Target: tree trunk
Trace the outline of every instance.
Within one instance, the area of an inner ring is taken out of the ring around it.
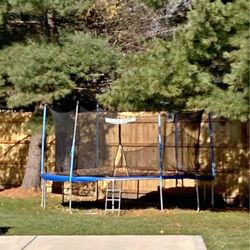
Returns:
[[[56,16],[55,11],[50,12],[51,11],[47,11],[49,10],[45,11],[43,18],[43,24],[45,31],[45,33],[49,39],[53,38],[53,35],[55,39],[58,35],[58,33],[56,25]]]
[[[36,133],[31,135],[30,143],[29,148],[28,155],[28,159],[24,176],[21,187],[27,189],[38,190],[40,187],[40,158],[41,156],[40,152],[41,140],[41,135],[40,133]]]

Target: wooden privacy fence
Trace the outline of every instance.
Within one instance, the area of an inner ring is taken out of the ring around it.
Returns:
[[[1,112],[0,115],[0,186],[3,187],[19,186],[23,178],[24,172],[24,168],[26,163],[29,144],[29,134],[25,130],[25,122],[30,119],[30,114],[28,113]]]
[[[216,192],[222,195],[225,200],[232,201],[238,198],[248,200],[249,174],[249,122],[246,123],[234,122],[219,118],[213,119],[214,133],[214,139],[216,167],[216,177],[215,188]],[[1,112],[0,118],[0,186],[5,187],[17,186],[21,184],[24,173],[29,143],[29,132],[25,128],[25,122],[28,121],[31,115],[30,113],[23,113]],[[131,113],[126,115],[151,118],[140,119],[135,123],[128,124],[122,127],[121,133],[124,150],[131,152],[136,151],[138,154],[131,154],[129,161],[129,165],[138,164],[142,167],[154,165],[158,169],[158,160],[157,115],[152,113],[142,112],[144,113]],[[199,139],[199,162],[201,169],[207,171],[210,167],[210,141],[208,131],[208,123],[207,115],[203,114]],[[101,136],[100,145],[105,138],[109,148],[107,155],[107,149],[100,150],[99,155],[106,155],[100,159],[105,159],[105,165],[113,165],[118,143],[118,126],[111,126],[105,134]],[[173,142],[166,141],[167,136],[171,134],[173,123],[169,123],[165,120],[163,125],[165,145],[164,146],[164,161],[168,160],[172,164],[173,170],[175,166],[175,150]],[[139,195],[157,189],[158,181],[129,181],[123,184],[123,191],[130,192],[139,188]],[[53,136],[48,138],[46,155],[48,168],[54,168],[55,164],[54,154],[55,154],[54,140]],[[188,162],[194,152],[186,150],[179,153],[180,161]],[[82,131],[84,139],[84,134],[88,133],[88,138],[92,139],[96,137],[96,131],[95,126],[89,126],[87,131]],[[176,185],[175,181],[165,180],[165,187],[170,187]],[[95,120],[95,113],[88,113],[89,120]],[[184,186],[192,186],[193,182],[189,180],[184,182]],[[179,141],[183,141],[187,140],[184,135],[180,135]],[[105,187],[105,183],[99,184],[100,190]],[[95,149],[91,157],[93,162],[95,158]],[[186,134],[198,133],[197,132],[189,130]],[[89,156],[91,151],[87,152]]]

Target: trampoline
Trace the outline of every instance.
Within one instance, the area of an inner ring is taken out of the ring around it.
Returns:
[[[133,180],[159,180],[159,189],[160,207],[163,212],[163,181],[170,179],[178,180],[191,179],[195,181],[197,204],[197,211],[200,211],[199,182],[211,182],[211,204],[214,205],[214,189],[215,169],[213,136],[212,115],[208,115],[209,154],[209,162],[201,168],[199,161],[200,147],[200,132],[203,112],[190,112],[182,114],[162,112],[157,114],[153,113],[116,113],[104,112],[97,108],[96,112],[86,112],[77,103],[75,111],[64,113],[53,110],[46,105],[44,107],[43,116],[41,158],[42,207],[46,207],[46,181],[69,183],[69,209],[72,213],[72,184],[103,181],[118,182]],[[52,117],[55,136],[55,169],[48,171],[45,163],[46,147],[46,131],[48,116]]]

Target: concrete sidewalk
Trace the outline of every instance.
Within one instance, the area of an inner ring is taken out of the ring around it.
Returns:
[[[159,236],[149,235],[127,236],[129,235],[121,236],[101,236],[96,236],[0,236],[0,249],[3,250],[64,250],[81,250],[79,249],[88,250],[207,250],[201,236],[183,236],[179,235],[171,236]]]

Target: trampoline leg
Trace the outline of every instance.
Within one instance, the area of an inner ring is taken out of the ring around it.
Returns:
[[[47,190],[46,183],[48,182],[44,181],[44,210],[46,207],[46,200]]]
[[[163,181],[161,177],[160,180],[160,189],[159,187],[160,195],[160,202],[161,212],[165,211],[164,210],[163,203]]]
[[[137,199],[139,199],[139,195],[140,185],[139,180],[137,180]]]
[[[110,184],[107,184],[106,192],[105,201],[105,216],[107,213],[108,203],[107,205],[108,201],[108,187],[109,189],[108,185]]]
[[[62,184],[62,202],[63,204],[65,200],[64,197],[64,190],[65,186],[64,185],[64,181]]]
[[[115,197],[113,196],[115,196],[114,192],[115,186],[115,182],[113,179],[112,184],[112,214],[114,211],[114,201]]]
[[[197,205],[197,212],[201,211],[200,210],[200,206],[199,193],[198,181],[196,178],[195,182],[196,190]]]
[[[42,190],[41,197],[41,207],[43,207],[44,200],[43,199],[44,195],[43,194],[44,190],[43,192],[43,181],[45,180],[41,179],[41,192]]]
[[[203,198],[205,204],[206,202],[206,182],[204,182],[203,189]]]
[[[211,203],[213,209],[214,207],[214,181],[212,181],[211,184]]]
[[[42,193],[41,207],[44,209],[46,208],[46,181],[42,179],[41,183]]]
[[[72,183],[70,183],[69,194],[69,211],[72,215]]]
[[[96,191],[95,196],[97,197],[95,197],[97,201],[99,197],[98,181],[96,181]]]

